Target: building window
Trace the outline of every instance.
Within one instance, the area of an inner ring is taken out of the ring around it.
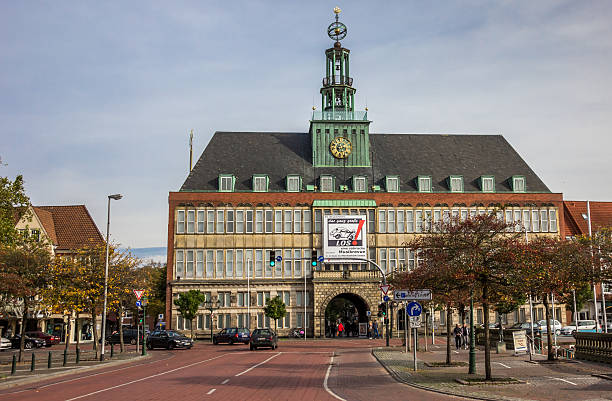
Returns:
[[[292,210],[284,210],[284,232],[287,233],[291,233],[292,229]]]
[[[219,175],[219,191],[222,192],[234,192],[235,177],[232,175]]]
[[[317,233],[321,233],[322,227],[322,210],[320,209],[318,209],[314,211],[315,217],[315,228],[314,232]]]
[[[244,231],[244,210],[237,210],[236,213],[236,233],[243,233]]]
[[[215,211],[214,213],[214,210],[208,210],[207,213],[207,233],[214,233]]]
[[[283,262],[284,266],[284,276],[285,278],[289,278],[293,275],[291,273],[292,255],[292,251],[289,249],[285,249],[284,252],[284,258]]]
[[[234,271],[233,273],[234,267],[234,257],[233,250],[226,250],[225,267],[226,265],[225,277],[230,278],[234,276]]]
[[[282,233],[283,225],[282,214],[282,210],[275,210],[274,213],[274,229],[275,233]]]
[[[263,233],[263,228],[264,222],[263,223],[264,214],[263,216],[264,211],[262,210],[256,210],[255,213],[255,233]]]
[[[237,306],[240,307],[247,307],[249,302],[248,295],[248,293],[246,292],[238,292],[237,295]]]
[[[270,292],[257,292],[257,306],[259,306],[263,307],[267,305],[270,298]]]
[[[263,277],[263,251],[262,249],[258,249],[256,250],[255,251],[255,278],[259,278]]]
[[[526,191],[525,178],[526,177],[520,176],[513,176],[512,179],[512,188],[514,192],[524,192]]]
[[[495,192],[495,180],[494,176],[481,176],[481,191],[484,192]]]
[[[194,233],[195,231],[195,210],[188,210],[187,213],[187,233]]]
[[[299,192],[301,189],[301,177],[296,175],[291,175],[286,177],[286,183],[287,191],[290,192]]]
[[[294,277],[302,277],[302,259],[301,250],[299,249],[295,249],[294,252]]]
[[[196,253],[196,277],[201,278],[203,277],[204,273],[204,251],[199,249]]]
[[[177,279],[182,277],[183,278],[185,277],[184,272],[184,251],[182,250],[177,250],[176,253],[176,264],[175,262],[176,267],[175,278]]]
[[[416,210],[415,213],[415,232],[417,232],[419,233],[423,231],[423,211],[421,210]]]
[[[354,177],[353,178],[353,191],[356,192],[367,192],[367,178],[363,176],[356,176]]]
[[[233,233],[234,231],[234,211],[232,210],[227,210],[226,213],[227,220],[226,221],[226,233]]]
[[[406,232],[409,233],[413,233],[415,229],[414,220],[414,211],[412,210],[407,210],[406,213]]]
[[[399,177],[393,176],[387,176],[386,179],[385,183],[385,187],[387,192],[399,192]]]
[[[219,302],[219,306],[222,307],[231,307],[231,293],[229,292],[219,292],[218,296]]]
[[[461,176],[450,176],[449,179],[449,187],[451,192],[462,192],[464,191],[463,182],[463,177]]]
[[[216,278],[222,278],[223,276],[224,268],[223,270],[224,261],[223,254],[223,250],[217,250],[216,253]]]
[[[320,179],[320,191],[323,192],[333,192],[334,190],[334,177],[330,176],[321,176]]]
[[[253,233],[253,210],[247,210],[246,213],[246,229],[245,233]]]
[[[306,233],[311,233],[312,228],[311,225],[311,211],[309,210],[303,210],[303,232]]]
[[[418,183],[418,191],[421,192],[432,192],[431,177],[429,176],[419,176],[417,181]]]
[[[243,277],[243,250],[237,248],[236,253],[236,260],[235,269],[236,273],[235,276],[239,278]]]
[[[206,276],[207,278],[211,278],[213,277],[214,263],[214,251],[212,250],[207,250],[206,253]]]
[[[224,233],[224,210],[217,210],[217,217],[216,230],[217,234],[221,234]]]
[[[310,296],[309,292],[304,293],[304,291],[297,291],[296,294],[296,306],[301,307],[308,306],[310,303]]]
[[[205,229],[205,211],[203,210],[198,210],[197,213],[197,233],[204,233]]]
[[[179,210],[177,213],[177,226],[176,231],[179,235],[185,232],[185,210]]]
[[[295,210],[294,213],[294,227],[293,232],[296,233],[301,233],[302,229],[301,224],[302,211],[300,210]]]
[[[256,192],[267,192],[268,190],[268,177],[265,175],[254,175],[253,178],[253,191]]]
[[[557,217],[556,210],[552,209],[550,210],[549,211],[549,216],[550,232],[557,232]]]
[[[387,232],[390,233],[395,233],[396,229],[395,222],[395,210],[388,210],[387,213],[388,227]]]
[[[186,260],[185,267],[186,265],[185,273],[185,277],[188,278],[193,278],[194,272],[194,252],[193,250],[190,250],[186,251]]]
[[[379,210],[378,215],[378,233],[386,233],[386,210]]]

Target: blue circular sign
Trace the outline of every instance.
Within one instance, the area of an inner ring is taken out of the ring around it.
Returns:
[[[417,302],[412,301],[408,304],[406,308],[407,314],[410,316],[420,316],[422,311],[422,309],[421,305]]]
[[[282,260],[282,256],[277,256],[276,259],[276,261],[281,262]]]
[[[142,304],[140,300],[138,300],[137,299],[136,304],[137,307],[141,307]]]
[[[383,298],[384,301],[387,302],[390,300],[389,296],[385,295]]]
[[[324,260],[324,256],[319,256],[318,259],[319,262],[323,262]]]

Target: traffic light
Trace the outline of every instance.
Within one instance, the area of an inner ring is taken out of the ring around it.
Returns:
[[[273,251],[271,250],[269,254],[269,263],[270,267],[274,267],[276,262],[276,258],[275,251]]]
[[[318,263],[318,258],[317,251],[315,250],[312,251],[311,260],[311,265],[312,267],[316,267]]]
[[[386,302],[385,304],[384,302],[379,304],[379,317],[385,317],[387,313]]]
[[[144,310],[141,308],[139,308],[138,311],[138,323],[141,324],[143,323],[144,317]]]

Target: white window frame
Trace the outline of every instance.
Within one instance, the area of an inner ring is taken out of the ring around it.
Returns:
[[[354,176],[353,179],[353,192],[367,192],[367,177],[363,176]]]
[[[286,184],[287,192],[300,192],[301,190],[301,177],[298,175],[288,175],[286,178]]]
[[[185,210],[178,210],[177,213],[177,221],[176,232],[177,234],[181,234],[185,233],[186,212]]]
[[[319,186],[320,192],[334,192],[335,188],[335,180],[333,176],[328,175],[324,175],[319,177]]]
[[[268,176],[266,175],[253,175],[253,179],[252,177],[253,183],[253,192],[268,192]]]
[[[418,186],[418,192],[421,192],[428,193],[432,192],[432,177],[430,176],[418,176],[417,180]]]
[[[205,210],[201,209],[200,209],[198,210],[197,211],[197,230],[196,228],[197,233],[201,234],[205,232],[206,224],[206,220],[205,216],[206,214]]]
[[[495,192],[495,177],[493,176],[481,176],[481,190],[482,192],[493,193]]]
[[[219,192],[234,192],[235,177],[231,175],[219,175]]]
[[[518,192],[522,193],[526,192],[526,180],[524,176],[513,176],[512,179],[512,186],[513,192]]]
[[[385,188],[387,192],[399,192],[400,185],[398,176],[387,176],[385,180]]]
[[[449,177],[449,187],[450,191],[456,193],[460,193],[464,192],[464,189],[463,176],[454,176],[454,175]]]

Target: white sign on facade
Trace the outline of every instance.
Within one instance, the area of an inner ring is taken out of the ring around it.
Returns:
[[[523,352],[528,352],[528,348],[526,332],[525,330],[520,330],[522,331],[513,331],[512,333],[513,337],[514,349],[515,354],[517,354]]]
[[[356,259],[365,259],[368,257],[367,248],[366,233],[367,227],[365,215],[327,215],[324,220],[323,243],[323,251],[325,260],[331,262],[352,262]]]
[[[396,290],[393,292],[394,300],[398,301],[407,300],[431,300],[432,298],[431,290],[427,289],[420,290]]]

